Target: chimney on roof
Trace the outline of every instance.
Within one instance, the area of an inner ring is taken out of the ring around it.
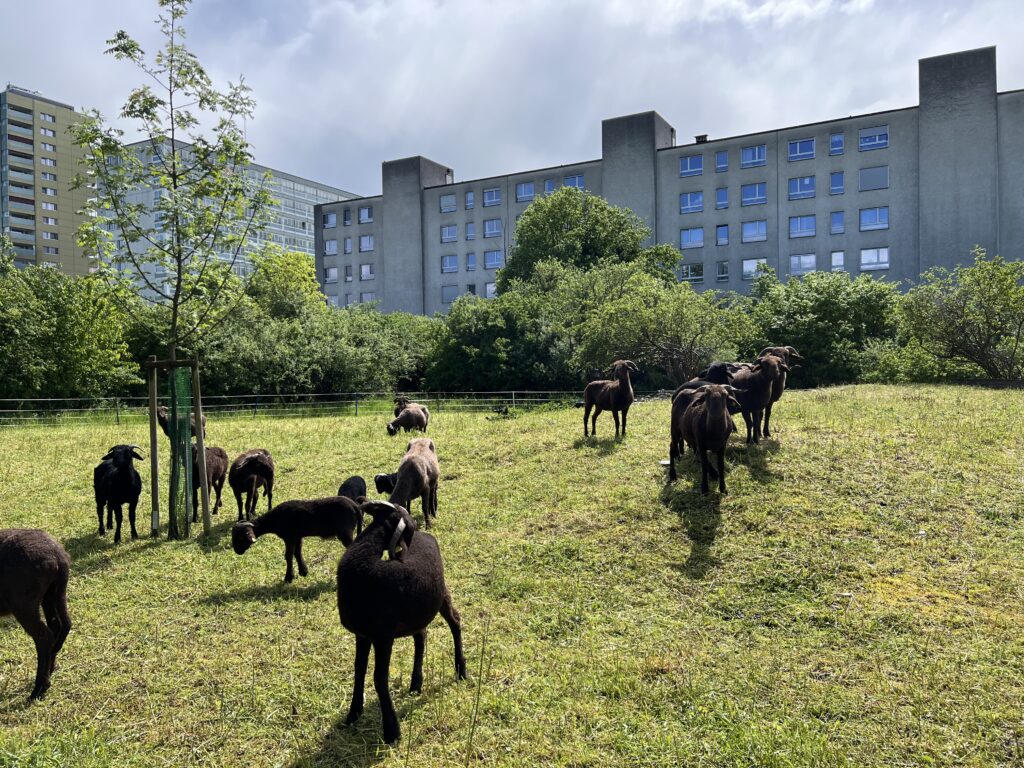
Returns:
[[[707,143],[708,139],[708,134],[700,134],[695,136],[695,140],[697,144]]]

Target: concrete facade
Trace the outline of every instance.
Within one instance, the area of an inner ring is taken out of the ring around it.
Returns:
[[[1024,91],[997,92],[994,47],[923,59],[919,63],[919,106],[709,141],[700,135],[693,144],[675,145],[675,130],[654,111],[605,120],[602,125],[602,156],[599,160],[455,183],[451,169],[418,157],[383,164],[383,196],[317,205],[317,220],[366,204],[374,206],[374,297],[384,311],[444,312],[456,296],[470,291],[486,297],[508,252],[518,215],[538,196],[564,185],[580,186],[634,212],[650,226],[654,242],[674,244],[684,253],[680,277],[700,289],[746,291],[759,261],[773,267],[783,280],[813,271],[843,270],[854,276],[864,273],[906,284],[931,267],[969,263],[974,244],[1011,259],[1024,259]],[[331,304],[358,302],[360,294],[324,280],[325,268],[357,266],[352,254],[332,260],[323,251],[332,234],[318,225],[316,251],[321,283]]]

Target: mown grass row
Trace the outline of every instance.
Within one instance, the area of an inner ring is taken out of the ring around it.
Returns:
[[[450,637],[441,623],[429,637],[423,695],[408,695],[412,641],[397,644],[391,675],[404,738],[396,749],[382,746],[376,697],[368,687],[366,714],[356,727],[342,726],[351,689],[354,640],[338,626],[333,578],[341,543],[312,541],[305,547],[311,575],[285,586],[280,542],[263,539],[241,559],[231,552],[227,533],[235,512],[230,497],[209,541],[142,540],[117,546],[96,538],[90,468],[113,442],[145,442],[144,424],[23,427],[0,434],[0,525],[44,527],[64,541],[74,560],[70,600],[75,623],[47,700],[25,707],[35,662],[29,640],[9,619],[0,620],[0,765],[151,766],[504,765],[762,765],[773,766],[1012,765],[1024,762],[1024,629],[1021,512],[1024,507],[1024,394],[965,388],[858,387],[787,393],[778,407],[779,437],[751,450],[737,442],[728,450],[729,496],[699,496],[695,461],[687,455],[677,484],[667,487],[659,460],[667,456],[667,402],[639,403],[630,414],[630,436],[614,442],[609,417],[600,417],[597,439],[582,439],[580,410],[548,410],[505,419],[483,414],[441,413],[430,425],[442,464],[438,535],[454,600],[463,617],[470,681],[454,682]],[[393,470],[406,442],[385,436],[382,415],[354,417],[211,420],[208,440],[234,455],[246,447],[268,447],[278,463],[275,499],[333,494],[343,476]]]

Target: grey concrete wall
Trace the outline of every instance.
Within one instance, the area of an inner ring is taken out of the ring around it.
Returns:
[[[999,227],[997,249],[999,255],[1009,259],[1024,259],[1024,90],[999,95],[997,99],[998,112],[999,188]]]
[[[675,131],[659,114],[652,111],[610,119],[602,121],[602,169],[604,197],[613,205],[629,208],[646,223],[653,233],[647,244],[652,242],[657,230],[657,208],[656,201],[658,197],[657,150],[673,147],[675,140]]]
[[[919,62],[920,246],[922,270],[934,265],[951,267],[968,259],[971,248],[977,244],[994,251],[996,245],[999,173],[997,143],[996,83],[995,48],[981,49],[924,59]]]

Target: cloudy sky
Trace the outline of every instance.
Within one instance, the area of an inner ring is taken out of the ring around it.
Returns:
[[[916,104],[918,58],[996,44],[999,90],[1024,89],[1024,17],[1019,0],[311,0],[195,0],[186,23],[189,45],[219,84],[245,75],[259,106],[247,128],[257,162],[362,194],[379,194],[381,161],[420,154],[453,168],[459,180],[599,158],[601,119],[654,108],[675,127],[681,144],[699,132],[719,137]],[[6,29],[0,52],[0,78],[78,107],[96,108],[113,120],[130,89],[143,81],[134,67],[103,54],[105,40],[125,28],[149,51],[157,47],[155,0],[0,0],[0,25]]]

